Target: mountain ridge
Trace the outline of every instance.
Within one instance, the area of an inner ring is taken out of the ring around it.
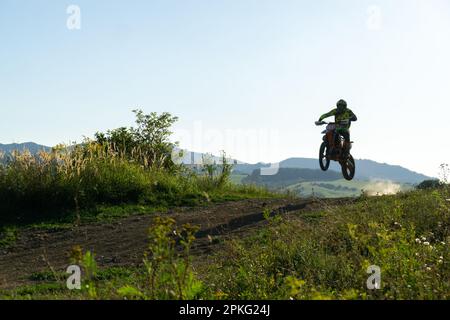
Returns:
[[[31,152],[32,153],[36,153],[40,151],[50,151],[51,147],[46,146],[42,145],[32,142],[26,142],[22,143],[16,143],[4,144],[0,143],[0,152],[9,153],[15,150],[20,151],[27,150]]]
[[[421,181],[433,178],[398,165],[393,165],[386,163],[382,163],[368,159],[357,159],[357,169],[355,179],[364,180],[372,179],[377,180],[389,180],[404,183],[420,183]],[[313,158],[293,157],[284,160],[279,163],[279,168],[318,169],[318,160]],[[14,150],[28,150],[33,153],[41,151],[50,151],[51,147],[38,144],[34,142],[27,142],[23,143],[0,144],[0,152],[9,153]],[[256,170],[263,168],[270,167],[272,164],[260,162],[255,164],[246,163],[239,161],[233,159],[234,165],[234,171],[250,175]],[[330,166],[330,170],[340,172],[339,164],[332,162]],[[182,157],[182,163],[189,163],[191,158],[189,153]],[[203,153],[192,152],[195,156],[196,161],[200,160]],[[220,157],[212,156],[213,161],[219,161]]]
[[[385,163],[380,163],[373,160],[365,159],[356,159],[356,172],[355,179],[362,180],[389,180],[404,183],[419,183],[424,180],[433,179],[433,178],[398,165],[392,165]],[[294,157],[283,160],[278,164],[280,168],[291,168],[314,169],[318,169],[318,160],[313,158],[306,158]],[[270,166],[272,164],[262,163],[263,162],[255,164],[238,164],[235,166],[235,170],[250,175],[253,171]],[[339,164],[335,162],[331,162],[329,170],[340,172],[341,170]]]

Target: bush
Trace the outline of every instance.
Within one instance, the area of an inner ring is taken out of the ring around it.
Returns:
[[[434,180],[425,180],[418,185],[417,184],[417,189],[421,190],[432,189],[437,189],[443,187],[443,183],[436,179],[432,179]]]
[[[133,110],[136,117],[136,127],[127,128],[123,127],[116,129],[107,131],[106,133],[98,132],[95,135],[95,142],[114,152],[119,153],[129,159],[137,162],[146,167],[170,169],[175,170],[176,166],[172,160],[172,153],[177,143],[172,143],[168,140],[171,134],[170,127],[179,119],[166,112],[159,115],[154,112],[145,115],[142,110]]]

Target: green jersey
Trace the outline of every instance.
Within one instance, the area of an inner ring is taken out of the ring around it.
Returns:
[[[352,121],[356,121],[356,116],[351,110],[347,108],[343,111],[339,113],[337,107],[329,112],[325,114],[324,114],[320,117],[319,121],[321,121],[326,118],[331,116],[335,116],[335,121],[338,125],[341,121],[345,120],[349,120],[352,119]],[[343,129],[347,129],[347,131],[350,127],[350,121],[347,122],[349,123],[342,125],[341,123],[340,128]]]

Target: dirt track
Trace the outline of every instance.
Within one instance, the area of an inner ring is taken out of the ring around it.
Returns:
[[[119,266],[131,266],[140,264],[146,247],[147,231],[154,215],[127,217],[110,223],[85,224],[71,229],[57,231],[29,229],[21,231],[17,242],[11,247],[7,249],[0,249],[0,288],[4,289],[11,288],[30,282],[29,277],[32,273],[47,270],[51,267],[55,270],[62,271],[67,267],[69,261],[68,254],[71,248],[76,245],[80,245],[84,250],[90,250],[95,253],[98,265],[102,267]],[[248,231],[265,222],[262,213],[266,207],[273,212],[290,213],[317,205],[314,201],[279,199],[276,200],[246,200],[195,208],[181,208],[165,214],[175,219],[178,224],[191,223],[200,227],[194,247],[194,255],[206,257],[214,250],[215,242],[210,242],[211,238],[224,238]]]

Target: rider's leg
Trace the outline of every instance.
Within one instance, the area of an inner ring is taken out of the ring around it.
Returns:
[[[343,137],[344,138],[344,142],[343,149],[345,153],[349,153],[350,149],[350,133],[348,129],[340,128],[337,131],[339,135]]]
[[[349,130],[344,130],[346,131],[342,131],[341,134],[344,138],[344,149],[346,152],[350,152],[351,142],[350,138],[350,134]]]

